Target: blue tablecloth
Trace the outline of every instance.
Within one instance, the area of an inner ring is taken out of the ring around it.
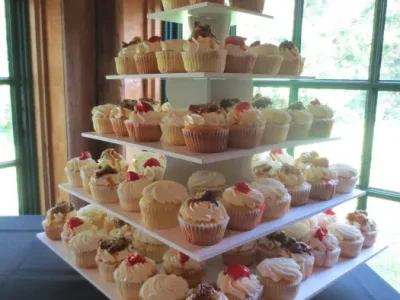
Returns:
[[[19,217],[0,218],[0,300],[45,300],[49,299],[62,300],[101,300],[107,298],[56,255],[36,238],[36,233],[41,232],[41,221],[44,217],[38,216],[25,216]],[[314,300],[371,300],[375,299],[384,300],[393,300],[400,299],[400,295],[372,270],[367,265],[363,264],[345,276],[314,298]]]

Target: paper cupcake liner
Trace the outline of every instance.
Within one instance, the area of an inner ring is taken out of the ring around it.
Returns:
[[[83,184],[81,178],[79,169],[78,171],[71,171],[65,170],[65,173],[67,177],[69,185],[72,187],[82,187]]]
[[[222,194],[226,188],[223,186],[219,187],[188,187],[188,188],[190,195],[195,196],[196,196],[197,193],[203,193],[201,192],[211,191],[215,193],[217,198],[218,198],[223,195]]]
[[[230,6],[243,9],[254,11],[260,13],[262,13],[264,9],[265,0],[229,0]]]
[[[123,57],[117,57],[115,58],[116,70],[119,75],[130,74],[137,74],[138,72],[136,66],[135,60],[133,58]]]
[[[358,176],[354,176],[356,177],[348,178],[343,178],[339,177],[338,180],[338,184],[336,188],[336,193],[341,193],[345,194],[350,193],[355,189],[358,179]]]
[[[306,204],[310,195],[311,185],[307,183],[303,183],[303,184],[297,187],[284,186],[288,189],[288,191],[291,196],[291,206],[301,206]]]
[[[140,300],[139,293],[140,289],[143,284],[144,283],[131,283],[129,282],[116,280],[117,286],[118,291],[122,299],[136,300]]]
[[[262,277],[258,271],[257,273],[258,277],[263,287],[262,300],[291,300],[295,298],[299,292],[300,282],[290,283],[283,281],[274,282],[271,278]]]
[[[261,140],[261,144],[278,144],[282,143],[286,141],[290,126],[290,124],[285,124],[281,125],[275,124],[266,124],[265,127]]]
[[[248,299],[261,300],[262,287],[261,290],[256,292],[256,294],[252,295],[250,295],[246,298],[244,299]],[[228,300],[243,300],[243,298],[235,296],[226,292],[225,295]]]
[[[156,56],[154,52],[148,52],[150,53],[146,53],[136,54],[134,57],[138,73],[141,74],[148,74],[159,73]]]
[[[339,247],[331,251],[322,252],[322,251],[313,250],[313,254],[315,258],[314,265],[315,267],[328,268],[332,267],[333,266],[338,262],[340,255],[341,250]]]
[[[114,133],[118,136],[128,137],[128,132],[125,125],[124,120],[120,119],[112,118],[110,119],[111,121]]]
[[[222,261],[224,265],[236,264],[240,264],[249,267],[255,263],[256,254],[256,250],[254,249],[249,250],[251,251],[236,252],[238,251],[229,251],[222,254]]]
[[[185,73],[186,71],[184,67],[182,56],[181,52],[173,51],[158,51],[160,52],[156,52],[156,57],[159,71],[162,73]]]
[[[333,126],[335,120],[333,119],[314,119],[312,123],[311,127],[309,131],[309,137],[326,138],[331,136],[331,134]]]
[[[174,228],[178,226],[178,222],[177,218],[179,211],[180,205],[176,204],[144,203],[141,200],[139,203],[140,207],[142,222],[145,227],[153,229],[167,229]]]
[[[196,287],[202,282],[206,272],[205,273],[205,268],[197,270],[186,270],[182,268],[175,268],[171,266],[164,262],[164,270],[165,274],[169,275],[173,274],[177,276],[179,276],[186,280],[188,284],[189,288],[194,288]]]
[[[264,126],[262,127],[253,127],[249,128],[243,127],[232,127],[229,129],[228,146],[233,148],[237,148],[246,149],[254,148],[260,145],[261,139],[264,132]]]
[[[298,56],[296,57],[284,57],[278,74],[283,75],[291,75],[298,76],[301,74],[302,68],[302,58]]]
[[[268,220],[279,219],[289,211],[291,202],[291,198],[289,194],[287,196],[280,200],[280,201],[273,203],[266,204],[262,218],[264,220]]]
[[[114,133],[114,131],[111,122],[109,118],[92,118],[94,130],[98,133],[103,134],[110,134]]]
[[[328,180],[330,181],[319,184],[312,184],[309,198],[313,199],[314,200],[324,201],[332,199],[335,194],[336,188],[338,181],[336,180]]]
[[[229,55],[229,54],[226,56],[225,73],[252,73],[257,57],[257,55],[251,53],[243,52],[243,55]]]
[[[203,51],[188,51],[182,52],[182,56],[184,64],[185,70],[188,72],[210,72],[223,73],[225,69],[227,52],[224,48],[219,50]]]
[[[256,227],[260,223],[264,210],[264,206],[250,210],[246,210],[246,208],[238,208],[226,207],[227,212],[230,218],[230,220],[228,224],[228,228],[232,230],[243,231],[247,231],[252,229]]]
[[[143,243],[137,240],[133,240],[133,244],[135,251],[136,251],[141,255],[149,258],[153,260],[157,263],[159,263],[163,262],[163,256],[169,249],[169,247],[165,245],[156,245]]]
[[[119,201],[120,206],[126,211],[129,212],[140,212],[140,208],[139,204],[140,198],[137,198],[132,195],[128,193],[123,193],[119,191],[121,190],[117,190]]]
[[[173,9],[190,5],[190,1],[188,0],[162,0],[162,3],[165,11],[166,10]]]
[[[361,238],[355,241],[341,241],[339,245],[340,249],[341,247],[341,252],[340,256],[343,257],[353,258],[358,256],[363,246],[364,240],[364,238]]]
[[[90,187],[92,196],[94,201],[100,203],[116,203],[119,201],[117,191],[118,185],[112,186],[97,186],[92,183],[89,183]]]
[[[45,232],[46,236],[52,240],[56,240],[57,241],[61,240],[61,234],[63,230],[63,224],[59,225],[54,224],[52,225],[43,225],[43,228]]]
[[[95,257],[97,253],[97,250],[83,252],[74,250],[73,252],[74,256],[74,261],[77,267],[85,269],[93,269],[97,268],[97,263],[96,265]]]
[[[162,132],[162,135],[161,139],[164,143],[172,145],[181,146],[185,145],[185,142],[184,137],[182,131],[183,127],[166,125],[161,123],[160,127]]]
[[[134,124],[130,121],[128,119],[125,123],[126,129],[128,133],[128,135],[136,141],[143,142],[152,142],[159,141],[161,137],[162,134],[161,129],[159,125],[150,125]]]
[[[303,123],[293,122],[290,124],[287,140],[300,140],[307,139],[308,137],[309,130],[312,124],[312,121],[308,121],[310,122]]]
[[[114,278],[113,274],[118,265],[111,264],[107,264],[102,262],[97,262],[98,269],[100,274],[104,281],[113,282],[115,281]]]
[[[376,241],[377,236],[378,232],[379,231],[374,231],[372,232],[362,232],[362,233],[364,237],[363,248],[369,248],[373,246]]]
[[[180,227],[187,241],[192,244],[200,246],[207,246],[214,245],[220,242],[224,238],[224,234],[229,221],[229,217],[222,221],[218,223],[202,224],[191,223],[187,222],[178,216]]]
[[[304,281],[310,277],[312,275],[313,271],[314,263],[315,259],[314,256],[308,256],[301,265],[301,271],[303,275],[303,277],[302,281]]]
[[[218,128],[214,130],[199,130],[183,128],[183,133],[186,146],[191,152],[206,153],[216,153],[225,151],[227,147],[228,142],[229,130],[224,128]]]
[[[258,55],[258,56],[253,69],[253,74],[260,74],[277,75],[280,69],[282,61],[283,61],[283,56],[279,55]]]
[[[224,3],[224,0],[190,0],[190,4],[196,4],[200,3],[207,2],[215,3],[224,5],[225,1]]]

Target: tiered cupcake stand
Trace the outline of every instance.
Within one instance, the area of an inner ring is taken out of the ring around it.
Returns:
[[[365,192],[356,190],[349,194],[336,195],[332,200],[321,202],[311,201],[305,206],[292,208],[283,218],[261,224],[251,231],[237,233],[212,246],[201,247],[190,244],[185,240],[179,228],[164,230],[151,230],[142,225],[140,213],[127,213],[117,204],[99,204],[93,201],[92,197],[81,188],[73,188],[66,184],[61,184],[60,188],[70,194],[99,207],[108,213],[128,223],[137,229],[143,231],[151,236],[199,261],[208,261],[206,282],[214,282],[219,272],[224,269],[221,261],[220,254],[304,219],[350,200],[363,196]],[[92,132],[82,133],[83,137],[154,152],[164,155],[168,161],[164,179],[176,181],[186,185],[188,177],[196,170],[212,170],[222,172],[226,177],[229,185],[244,181],[250,182],[254,180],[251,168],[251,162],[253,155],[272,150],[337,140],[339,138],[329,138],[289,141],[275,145],[263,145],[253,149],[240,150],[230,149],[222,153],[208,154],[192,153],[184,147],[168,146],[159,142],[151,143],[142,143],[134,142],[129,138],[118,137],[112,134],[104,135]],[[253,94],[253,79],[275,80],[280,79],[295,80],[308,78],[306,77],[261,75],[255,74],[201,73],[183,73],[177,74],[115,75],[107,76],[108,80],[123,79],[137,79],[160,78],[166,80],[168,98],[174,108],[185,108],[190,104],[202,104],[225,98],[251,99]],[[202,3],[182,8],[151,14],[149,18],[172,22],[183,23],[189,20],[206,18],[212,22],[217,35],[224,38],[228,33],[229,25],[234,25],[241,14],[249,14],[259,18],[271,19],[273,17],[240,9],[236,9],[212,3]],[[362,251],[360,255],[353,259],[341,258],[338,264],[330,269],[315,268],[313,276],[301,284],[300,292],[296,299],[308,299],[317,294],[349,271],[386,249],[386,246],[378,242],[371,248]],[[101,280],[98,270],[85,270],[76,267],[70,252],[59,242],[48,239],[44,233],[38,233],[38,238],[110,299],[119,299],[115,284]]]

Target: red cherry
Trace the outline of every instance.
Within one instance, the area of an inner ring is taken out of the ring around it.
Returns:
[[[143,112],[154,111],[153,106],[148,103],[144,101],[140,101],[140,99],[134,107],[134,110],[137,112]]]
[[[321,242],[323,238],[328,234],[328,230],[324,228],[319,227],[316,231],[314,235],[314,237],[318,238]]]
[[[67,227],[71,229],[72,229],[79,226],[83,224],[84,222],[83,220],[77,217],[73,217],[69,219],[68,219],[66,223],[67,223]]]
[[[232,279],[237,280],[244,277],[250,278],[251,274],[250,270],[245,266],[238,264],[232,264],[228,266],[225,272],[225,274],[228,274]]]
[[[142,256],[138,254],[132,254],[127,257],[126,264],[129,267],[131,267],[137,264],[141,263],[141,264],[145,263],[145,258]]]
[[[320,102],[317,98],[315,99],[314,100],[310,102],[310,104],[315,106],[320,105]]]
[[[244,182],[241,182],[236,184],[234,189],[237,193],[238,192],[245,194],[248,194],[251,190],[251,189],[248,184]]]
[[[140,179],[139,175],[137,173],[130,171],[126,173],[126,180],[129,181],[136,181]]]
[[[237,36],[228,36],[225,40],[225,44],[231,44],[241,46],[245,45],[245,41],[248,39],[243,37]]]
[[[159,167],[161,166],[160,162],[156,159],[155,158],[151,158],[149,159],[145,162],[143,166],[144,168],[149,167]]]
[[[251,108],[251,104],[247,102],[241,102],[236,105],[235,110],[238,112],[242,112],[246,110],[249,110]]]
[[[91,158],[91,156],[90,152],[86,151],[82,152],[81,153],[81,154],[79,158],[79,160],[85,160]]]
[[[188,262],[189,258],[190,257],[180,252],[179,253],[180,264],[183,265],[187,262]]]
[[[275,156],[284,154],[282,150],[280,149],[278,150],[273,150],[270,152],[270,156],[273,160],[277,160],[273,157]]]
[[[162,38],[158,36],[153,36],[151,37],[146,41],[150,43],[161,42],[162,40]]]
[[[260,45],[260,41],[256,41],[254,42],[249,46],[251,47],[255,47]]]
[[[328,215],[333,215],[331,216],[335,215],[335,213],[332,209],[329,209],[323,212]]]

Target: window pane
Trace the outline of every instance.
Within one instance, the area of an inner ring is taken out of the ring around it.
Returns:
[[[0,162],[9,161],[15,159],[15,149],[13,136],[12,119],[11,108],[10,91],[10,87],[5,85],[0,85]]]
[[[272,99],[274,103],[274,107],[277,108],[284,108],[288,107],[289,98],[290,90],[289,88],[282,88],[262,87],[255,87],[254,90],[254,95],[258,94],[259,93],[264,96]]]
[[[299,147],[296,147],[295,152],[296,157],[303,152],[315,150],[321,155],[327,157],[331,163],[346,163],[351,165],[360,170],[364,127],[364,109],[366,97],[366,91],[337,90],[315,89],[299,89],[299,98],[305,105],[317,97],[322,103],[327,104],[334,109],[335,115],[335,122],[331,137],[340,137],[341,139],[337,141]]]
[[[400,80],[400,46],[399,42],[400,36],[400,0],[389,0],[388,2],[384,37],[384,41],[382,63],[380,77],[384,80]]]
[[[8,168],[0,169],[0,189],[5,193],[2,197],[0,208],[0,216],[15,216],[19,214],[19,206],[18,197],[16,167],[13,167]]]
[[[372,35],[374,8],[375,0],[355,0],[351,1],[345,0],[325,1],[317,0],[306,0],[304,8],[303,30],[302,37],[302,54],[305,58],[305,65],[303,75],[316,76],[317,78],[330,79],[368,79],[368,74]]]
[[[376,119],[374,133],[373,150],[372,155],[370,179],[370,186],[377,188],[400,192],[400,187],[398,177],[395,172],[400,168],[400,162],[398,159],[394,159],[389,153],[398,153],[400,150],[399,134],[400,118],[400,92],[379,92],[378,97]]]
[[[5,8],[5,4],[4,0],[0,0],[0,53],[0,77],[9,77],[8,60],[8,51],[7,42],[6,25]]]

